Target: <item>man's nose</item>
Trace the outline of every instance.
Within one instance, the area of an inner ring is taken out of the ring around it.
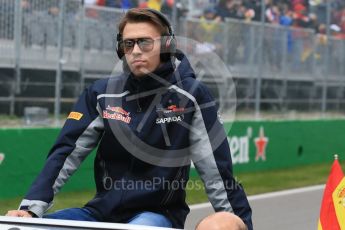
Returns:
[[[142,53],[141,49],[140,49],[138,44],[136,43],[135,42],[133,49],[132,54],[141,54]]]

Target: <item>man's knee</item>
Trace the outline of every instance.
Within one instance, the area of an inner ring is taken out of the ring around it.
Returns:
[[[200,222],[196,227],[196,230],[247,230],[247,228],[243,221],[237,216],[228,212],[218,212],[206,217],[202,220]]]

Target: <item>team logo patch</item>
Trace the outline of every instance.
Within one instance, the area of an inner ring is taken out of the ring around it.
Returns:
[[[166,108],[157,108],[156,112],[160,114],[161,115],[160,117],[156,119],[156,124],[162,124],[174,122],[179,122],[183,120],[184,119],[184,115],[182,114],[185,110],[185,108],[180,108],[175,105],[171,105]]]
[[[119,107],[112,107],[108,105],[106,109],[107,110],[103,110],[103,118],[105,119],[118,120],[126,123],[129,124],[131,120],[130,113],[124,110],[123,108]]]
[[[185,111],[185,108],[179,108],[175,105],[171,105],[166,108],[159,108],[158,107],[157,112],[163,112],[164,114],[175,113],[180,113]]]
[[[157,118],[156,120],[156,124],[163,124],[173,122],[179,122],[183,120],[184,118],[184,116],[182,115],[178,115],[176,116],[167,117],[161,118]]]
[[[1,153],[0,154],[0,165],[1,165],[5,158],[5,154]]]
[[[78,112],[71,112],[67,118],[67,119],[71,119],[79,121],[83,116],[83,114]]]

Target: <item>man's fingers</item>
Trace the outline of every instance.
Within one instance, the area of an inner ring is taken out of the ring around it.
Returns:
[[[8,211],[6,214],[6,216],[19,216],[19,215],[18,211]]]
[[[26,213],[21,217],[27,217],[31,218],[33,216],[28,213]]]
[[[27,211],[19,210],[10,210],[12,211],[8,211],[6,215],[6,216],[19,217],[32,217]]]

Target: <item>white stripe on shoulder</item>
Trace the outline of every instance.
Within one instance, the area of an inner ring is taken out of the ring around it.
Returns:
[[[191,132],[190,137],[190,142],[193,144],[189,147],[192,155],[192,159],[199,174],[205,184],[205,188],[210,201],[216,211],[224,210],[228,211],[232,213],[234,212],[227,193],[224,182],[219,171],[212,147],[212,144],[209,138],[208,134],[199,104],[197,103],[196,99],[193,95],[186,91],[174,85],[173,85],[168,88],[173,89],[178,92],[184,95],[193,101],[196,109],[193,120],[192,127],[197,129],[203,131],[203,135],[195,135],[195,133]]]
[[[128,92],[130,91],[125,91],[125,92],[118,94],[101,94],[97,96],[97,100],[101,99],[99,98],[108,97],[122,97],[130,93]]]
[[[104,124],[102,118],[98,115],[89,125],[79,137],[76,141],[74,150],[69,154],[64,163],[53,185],[54,196],[61,188],[74,172],[78,169],[80,165],[90,152],[95,148],[99,141],[102,132],[98,130],[104,130]]]

